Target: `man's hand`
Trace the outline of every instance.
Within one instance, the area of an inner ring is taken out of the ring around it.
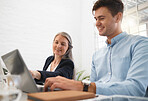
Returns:
[[[35,78],[39,80],[40,80],[41,76],[40,72],[36,71],[29,70],[33,78]]]
[[[52,91],[56,88],[59,88],[65,90],[72,90],[83,91],[83,83],[82,85],[81,81],[77,81],[68,79],[64,77],[58,76],[56,77],[51,77],[46,79],[44,86],[44,91],[48,91],[48,87],[50,87],[51,92]]]

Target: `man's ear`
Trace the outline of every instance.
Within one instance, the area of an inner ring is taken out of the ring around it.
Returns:
[[[118,12],[116,16],[115,14],[116,18],[116,23],[120,22],[122,20],[123,14],[120,12]]]

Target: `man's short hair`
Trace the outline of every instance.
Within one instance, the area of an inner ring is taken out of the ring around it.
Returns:
[[[123,13],[124,6],[121,0],[99,0],[97,1],[96,1],[93,7],[92,12],[97,10],[98,8],[103,7],[107,7],[108,9],[111,13],[113,17],[119,12]]]

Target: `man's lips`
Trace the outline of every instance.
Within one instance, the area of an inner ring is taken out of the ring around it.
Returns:
[[[103,27],[97,27],[97,28],[99,31],[100,32],[105,28]]]

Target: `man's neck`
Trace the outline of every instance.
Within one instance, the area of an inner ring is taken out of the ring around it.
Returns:
[[[111,39],[120,34],[121,33],[123,32],[121,31],[119,32],[118,33],[111,36],[107,36],[107,43],[110,44],[111,44]]]

